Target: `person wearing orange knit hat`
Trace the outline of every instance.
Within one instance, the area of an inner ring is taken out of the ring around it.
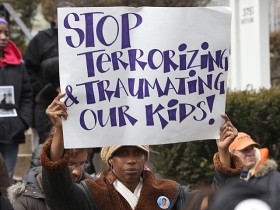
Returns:
[[[271,193],[280,193],[280,174],[277,170],[277,165],[276,161],[268,158],[269,154],[269,150],[266,148],[258,148],[261,146],[257,142],[252,139],[251,136],[246,133],[242,132],[238,132],[237,136],[229,146],[228,149],[231,155],[237,156],[242,162],[243,166],[243,169],[239,176],[241,180],[264,187],[266,189]],[[217,160],[213,162],[218,170],[219,166],[223,167],[221,163]],[[218,172],[220,170],[216,171],[220,176],[218,177],[224,180],[228,177]]]

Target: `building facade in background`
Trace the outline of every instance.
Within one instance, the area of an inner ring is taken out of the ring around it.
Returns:
[[[233,12],[232,29],[231,58],[231,67],[229,72],[228,87],[231,89],[237,90],[267,88],[278,85],[280,80],[280,53],[270,53],[270,49],[269,42],[270,42],[269,35],[280,31],[280,0],[212,0],[209,6],[230,6]],[[274,47],[275,42],[273,42]]]
[[[265,1],[269,1],[269,26],[270,32],[272,32],[280,30],[280,0],[262,0]],[[230,0],[212,0],[209,4],[209,6],[230,6]]]

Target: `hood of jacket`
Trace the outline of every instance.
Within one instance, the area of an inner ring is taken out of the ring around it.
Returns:
[[[271,171],[273,170],[277,170],[278,165],[277,165],[276,161],[272,160],[273,159],[268,159],[269,154],[269,150],[266,148],[260,148],[262,149],[255,148],[256,153],[256,162],[255,167],[254,167],[250,170],[248,175],[248,179],[252,176],[258,177],[262,177],[266,175]]]
[[[13,205],[14,203],[18,198],[24,191],[26,186],[26,183],[20,182],[18,182],[14,184],[7,189],[8,193],[8,198],[11,204]]]
[[[278,165],[277,165],[276,161],[271,159],[267,159],[264,163],[260,165],[256,171],[255,176],[256,177],[262,177],[266,175],[271,171],[273,170],[277,170]]]
[[[4,58],[2,59],[0,59],[0,67],[3,67],[5,64],[16,65],[20,64],[22,61],[22,55],[20,51],[13,42],[9,40],[7,45],[5,49],[4,50]]]
[[[42,189],[41,188],[36,178],[38,174],[41,174],[42,169],[41,165],[40,167],[35,167],[30,169],[23,175],[22,180],[21,182],[17,182],[17,183],[13,185],[8,188],[8,197],[10,201],[12,204],[16,201],[18,197],[24,193],[26,193],[28,194],[30,190],[32,191],[41,192]],[[37,196],[41,197],[45,197],[41,194],[43,193],[37,193]]]

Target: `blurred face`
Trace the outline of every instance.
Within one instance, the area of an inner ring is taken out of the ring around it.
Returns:
[[[248,169],[249,170],[254,167],[254,166],[256,163],[255,149],[254,145],[251,145],[247,147],[242,150],[235,150],[234,154],[238,156],[241,160],[243,162],[244,168],[244,169]]]
[[[9,33],[8,26],[4,23],[0,23],[0,50],[2,50],[7,46],[9,39]]]
[[[132,191],[134,191],[140,180],[141,173],[143,172],[144,164],[146,163],[147,159],[145,151],[137,147],[133,146],[126,146],[119,148],[113,155],[113,156],[109,161],[113,168],[113,170],[118,179],[128,188]]]
[[[78,152],[75,157],[70,158],[68,165],[69,169],[72,179],[73,182],[78,182],[82,176],[84,172],[84,168],[86,163],[87,163],[87,159],[88,153],[87,151],[80,151],[82,152]]]

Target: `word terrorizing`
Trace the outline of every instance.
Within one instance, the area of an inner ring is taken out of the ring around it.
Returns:
[[[182,122],[189,117],[196,121],[201,121],[207,119],[208,114],[212,112],[216,94],[221,95],[225,94],[225,73],[228,69],[228,49],[211,50],[209,41],[203,41],[195,48],[190,48],[187,43],[182,43],[176,46],[172,49],[161,49],[153,48],[146,50],[132,47],[131,38],[132,34],[140,31],[143,18],[141,15],[136,13],[125,13],[116,18],[112,15],[107,15],[103,12],[90,12],[81,14],[73,13],[66,15],[63,22],[65,29],[76,32],[71,35],[65,35],[65,41],[70,48],[81,48],[84,52],[79,52],[75,56],[84,61],[86,67],[85,72],[87,76],[84,82],[80,82],[73,87],[70,85],[66,85],[67,100],[66,98],[65,103],[68,107],[74,104],[79,104],[79,99],[73,95],[73,88],[82,89],[85,93],[86,102],[89,108],[82,110],[79,119],[81,127],[85,130],[91,130],[98,126],[103,127],[107,126],[116,127],[120,127],[130,125],[134,126],[139,120],[132,114],[138,110],[133,110],[132,104],[125,104],[127,98],[132,97],[141,100],[151,97],[162,98],[177,95],[179,98],[170,98],[167,104],[163,104],[157,100],[155,103],[144,104],[143,107],[146,119],[145,126],[153,126],[159,122],[163,130],[172,121]],[[157,78],[144,77],[130,78],[122,77],[111,79],[101,80],[98,76],[102,74],[109,75],[113,73],[123,74],[127,74],[128,71],[136,72],[140,75],[149,72],[158,72],[157,76],[162,75],[161,81]],[[124,99],[124,104],[118,107],[112,106],[109,110],[97,109],[92,109],[96,103],[108,102],[112,104],[117,99],[119,100]],[[193,104],[191,98],[187,101],[185,96],[193,96],[201,96],[201,100]],[[111,39],[106,38],[105,32],[108,25],[114,29],[111,33]],[[73,23],[80,22],[84,17],[84,25],[78,25]],[[112,51],[110,46],[117,46],[118,51]],[[214,119],[210,118],[208,122],[210,125],[214,124]],[[209,95],[208,90],[212,91]]]

